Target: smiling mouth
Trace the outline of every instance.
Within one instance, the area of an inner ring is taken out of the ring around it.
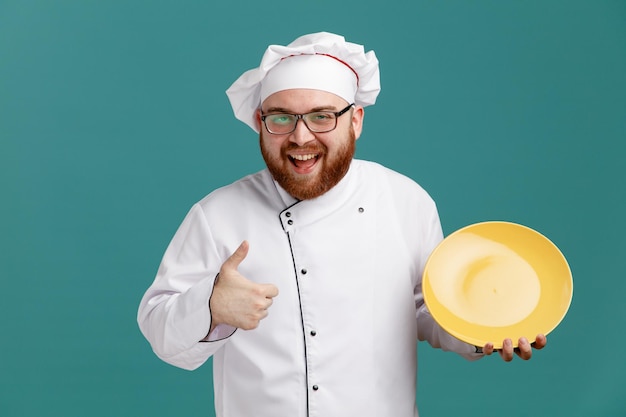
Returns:
[[[319,154],[312,153],[310,154],[305,154],[289,155],[288,158],[298,171],[302,171],[302,173],[306,172],[314,166],[318,160]]]

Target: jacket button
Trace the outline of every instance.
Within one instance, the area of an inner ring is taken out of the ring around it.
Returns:
[[[286,222],[290,225],[294,224],[293,223],[293,220],[289,220]]]
[[[285,215],[287,217],[291,217],[291,213],[290,212],[286,212]]]
[[[317,334],[315,330],[312,330],[310,333],[311,336],[316,336],[316,334]]]
[[[301,274],[305,275],[308,272],[307,269],[303,268],[302,270],[301,268]]]
[[[313,385],[312,388],[315,392],[316,391],[319,389],[318,385]]]

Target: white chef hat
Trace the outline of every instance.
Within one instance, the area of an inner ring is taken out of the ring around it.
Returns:
[[[269,95],[282,90],[300,88],[327,91],[341,97],[349,103],[365,106],[374,104],[380,89],[378,61],[373,50],[365,53],[362,45],[346,42],[343,36],[325,32],[301,36],[287,46],[270,45],[264,54],[259,67],[247,71],[238,78],[226,92],[236,117],[245,123],[258,133],[258,129],[255,119],[255,113],[262,103]]]

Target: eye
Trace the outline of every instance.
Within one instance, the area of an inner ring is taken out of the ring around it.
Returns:
[[[267,116],[271,123],[279,125],[284,125],[291,124],[293,121],[293,116],[288,114],[273,114],[275,115],[271,115]]]
[[[316,112],[308,115],[308,120],[309,120],[313,122],[318,122],[323,123],[328,121],[332,121],[334,119],[334,115],[333,113],[321,112]]]

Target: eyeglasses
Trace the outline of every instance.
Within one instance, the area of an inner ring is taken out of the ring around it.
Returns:
[[[296,128],[298,120],[302,119],[307,128],[312,132],[317,133],[323,133],[331,131],[335,129],[337,125],[337,118],[344,114],[355,104],[353,103],[338,112],[324,111],[318,111],[304,114],[274,113],[265,115],[261,115],[261,119],[264,123],[266,128],[270,133],[278,135],[283,135],[292,133]]]

